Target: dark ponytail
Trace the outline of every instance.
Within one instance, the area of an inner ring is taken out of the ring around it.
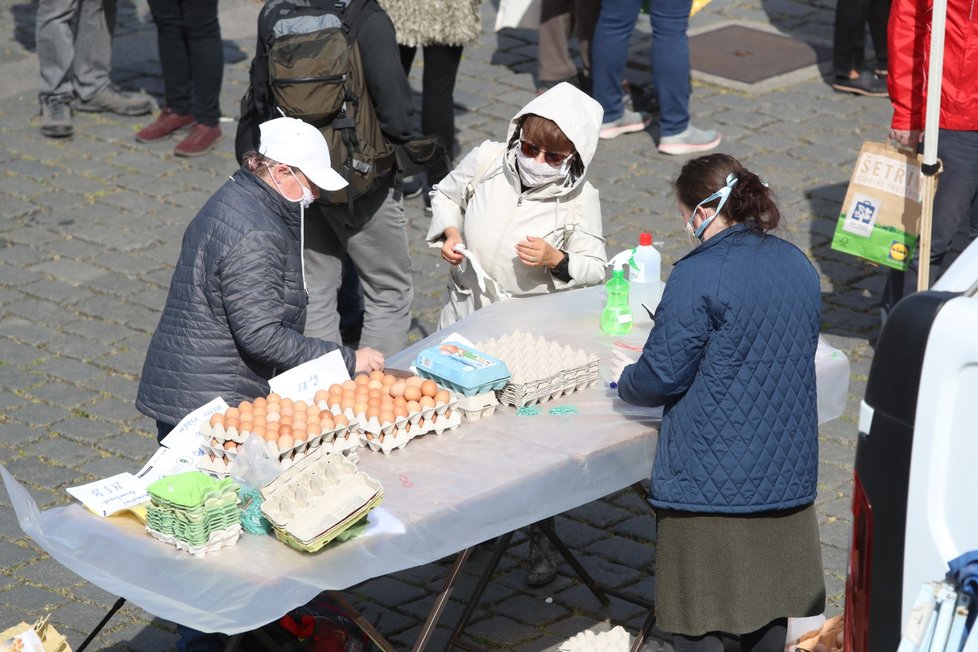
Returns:
[[[689,209],[727,185],[727,179],[730,174],[737,180],[731,189],[730,196],[719,213],[732,223],[743,223],[754,230],[771,231],[777,227],[781,219],[781,214],[775,202],[775,195],[756,174],[748,170],[736,159],[730,155],[717,153],[703,156],[688,161],[683,167],[674,185],[678,200]],[[703,205],[716,208],[721,198],[717,198]]]

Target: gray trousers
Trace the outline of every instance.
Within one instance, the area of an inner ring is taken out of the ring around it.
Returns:
[[[340,343],[339,314],[337,308],[337,295],[342,279],[342,255],[345,250],[357,267],[364,291],[364,323],[360,341],[360,346],[376,348],[388,357],[404,348],[410,326],[413,289],[405,218],[402,199],[391,189],[374,198],[367,198],[357,203],[357,215],[351,216],[346,206],[325,206],[316,204],[306,212],[304,250],[306,279],[309,301],[305,335]]]
[[[40,69],[39,95],[42,99],[49,96],[75,94],[80,100],[87,100],[108,84],[111,55],[111,29],[115,21],[115,0],[101,0],[39,0],[36,21],[36,45]],[[77,16],[77,28],[71,29]]]

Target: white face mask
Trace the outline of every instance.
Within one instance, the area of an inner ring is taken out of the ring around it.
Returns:
[[[314,197],[311,190],[300,182],[290,167],[288,170],[302,190],[301,198],[293,199],[286,195],[272,173],[270,168],[266,165],[269,171],[269,174],[275,186],[286,200],[295,203],[299,203],[302,208],[307,208],[314,202]]]
[[[567,176],[573,156],[568,156],[560,166],[556,168],[545,162],[539,162],[532,158],[526,156],[517,148],[517,166],[521,177],[525,185],[529,187],[538,187],[550,182],[559,180]]]

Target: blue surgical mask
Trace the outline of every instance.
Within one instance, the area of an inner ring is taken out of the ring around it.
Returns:
[[[733,187],[738,181],[737,177],[730,173],[727,177],[725,186],[698,203],[692,210],[686,224],[686,230],[694,235],[698,240],[703,241],[703,234],[712,222],[714,221],[729,198]],[[721,199],[715,210],[714,214],[704,220],[699,227],[693,228],[692,222],[698,208],[718,198]]]

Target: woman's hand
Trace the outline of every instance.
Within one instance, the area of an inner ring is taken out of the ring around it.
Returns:
[[[527,236],[526,240],[517,243],[516,248],[517,255],[523,263],[529,266],[554,267],[560,263],[563,259],[564,253],[554,248],[547,242],[541,238],[533,236]]]
[[[441,257],[447,262],[453,265],[458,265],[464,259],[463,255],[455,251],[455,246],[462,243],[462,238],[458,228],[450,227],[444,231],[445,241],[441,249]]]
[[[384,355],[380,352],[374,349],[367,347],[358,349],[355,353],[356,359],[355,372],[369,372],[375,370],[380,370],[384,369]]]

